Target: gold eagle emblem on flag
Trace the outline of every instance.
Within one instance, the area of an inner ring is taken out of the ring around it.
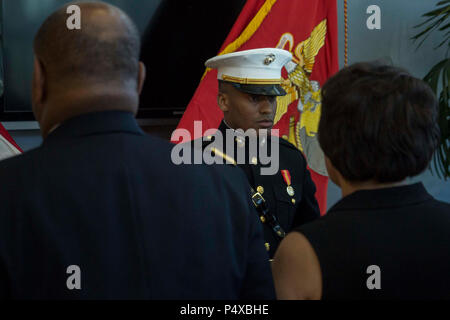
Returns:
[[[282,49],[289,45],[287,49],[293,53],[293,60],[286,65],[286,69],[288,72],[288,78],[283,85],[288,95],[277,98],[277,110],[274,121],[276,123],[286,114],[289,105],[298,100],[298,111],[301,113],[300,120],[295,124],[294,117],[291,117],[289,135],[287,139],[304,153],[310,168],[322,175],[327,175],[323,153],[319,145],[317,138],[317,134],[321,111],[321,90],[318,81],[311,81],[310,77],[314,67],[316,57],[321,48],[324,46],[327,29],[327,20],[325,19],[313,29],[309,38],[299,43],[293,51],[294,40],[292,34],[288,33],[283,34],[277,46]]]

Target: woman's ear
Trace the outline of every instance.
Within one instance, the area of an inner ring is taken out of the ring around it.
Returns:
[[[329,178],[331,179],[333,183],[340,187],[341,180],[341,176],[339,172],[334,166],[331,161],[326,155],[325,157],[325,162]]]

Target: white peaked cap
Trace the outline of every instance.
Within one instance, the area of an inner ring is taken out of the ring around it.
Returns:
[[[257,49],[236,52],[228,54],[220,55],[210,59],[205,63],[206,67],[218,70],[218,79],[221,80],[243,84],[253,84],[257,85],[274,84],[281,84],[283,80],[281,75],[282,69],[288,62],[292,60],[292,54],[288,51],[275,48],[261,48]]]

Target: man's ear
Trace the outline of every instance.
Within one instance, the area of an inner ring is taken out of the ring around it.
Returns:
[[[229,110],[229,98],[227,94],[222,92],[219,92],[217,97],[217,101],[220,109],[224,112],[230,111]]]
[[[139,66],[138,81],[138,94],[140,95],[142,91],[146,77],[146,68],[144,63],[143,62],[139,62]]]
[[[40,120],[42,106],[46,99],[46,89],[47,81],[43,65],[39,59],[35,55],[34,60],[34,66],[32,84],[32,99],[33,111],[37,120]]]

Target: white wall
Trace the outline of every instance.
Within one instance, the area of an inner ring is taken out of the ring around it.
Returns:
[[[364,61],[382,59],[390,60],[395,65],[404,67],[416,77],[423,78],[433,65],[445,58],[445,48],[434,49],[443,39],[443,35],[435,34],[431,36],[419,50],[410,38],[418,33],[418,29],[412,28],[424,21],[421,15],[434,9],[439,0],[348,0],[348,38],[349,64]],[[450,202],[450,180],[446,181],[440,180],[428,170],[411,181],[422,181],[430,194],[441,200]],[[344,66],[344,0],[338,0],[339,46],[339,54],[340,66]],[[381,10],[381,30],[369,30],[365,24],[369,15],[365,12],[370,5],[378,5]],[[340,190],[330,181],[328,196],[328,206],[333,205],[340,197]]]

